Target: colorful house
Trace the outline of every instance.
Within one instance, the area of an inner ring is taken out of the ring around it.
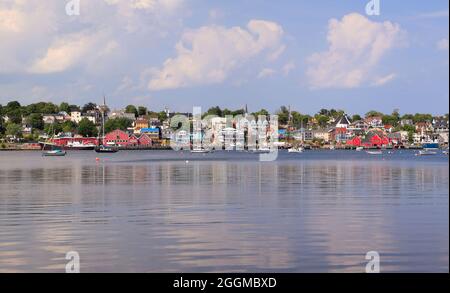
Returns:
[[[138,140],[138,144],[141,146],[152,146],[153,144],[153,142],[151,138],[146,134],[142,134],[139,138]]]
[[[160,128],[156,127],[151,127],[153,128],[143,128],[140,130],[141,134],[147,134],[153,141],[155,140],[159,140],[160,138]]]
[[[128,147],[149,146],[153,146],[153,139],[147,134],[141,134],[140,136],[133,134],[129,135],[127,132],[120,130],[115,130],[105,135],[105,143],[109,145],[115,145],[123,147]]]
[[[104,143],[108,145],[127,146],[129,145],[129,140],[130,136],[125,132],[121,130],[115,130],[105,135],[104,142]]]

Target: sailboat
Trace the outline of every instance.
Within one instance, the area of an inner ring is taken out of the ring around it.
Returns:
[[[67,152],[61,149],[54,149],[55,145],[53,144],[51,144],[51,150],[46,151],[47,139],[43,144],[42,150],[43,150],[42,156],[48,156],[56,157],[65,156]],[[54,133],[54,128],[52,137],[53,139],[55,135]]]
[[[105,134],[105,117],[104,113],[105,113],[107,108],[106,103],[106,99],[104,96],[103,106],[100,106],[100,110],[102,114],[102,138],[101,140],[102,144],[98,146],[95,147],[95,152],[100,153],[114,153],[118,152],[118,148],[116,147],[109,146],[104,144]]]

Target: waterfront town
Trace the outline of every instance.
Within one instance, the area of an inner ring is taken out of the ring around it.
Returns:
[[[161,111],[150,111],[147,107],[130,105],[122,109],[111,109],[107,106],[90,103],[80,106],[63,103],[59,105],[43,102],[23,106],[15,100],[0,107],[0,150],[38,150],[42,148],[42,141],[50,141],[55,145],[70,149],[92,149],[101,143],[126,149],[169,149],[176,130],[170,120],[178,114],[187,116],[192,124],[193,113],[176,113],[167,108]],[[329,109],[322,109],[313,115],[302,114],[283,105],[276,113],[278,120],[279,147],[288,148],[297,145],[309,148],[339,148],[343,149],[366,148],[418,148],[427,143],[439,144],[441,148],[448,147],[449,121],[448,113],[442,116],[434,116],[430,114],[400,114],[399,109],[387,114],[376,111],[369,111],[363,115],[355,114],[351,115],[341,110]],[[234,111],[217,107],[209,108],[202,116],[213,115],[207,126],[219,144],[224,143],[223,134],[231,132],[236,134],[236,126],[225,117],[237,115],[259,117],[264,116],[270,119],[270,113],[264,109],[250,113],[246,106]],[[192,142],[192,135],[178,131],[176,139]]]

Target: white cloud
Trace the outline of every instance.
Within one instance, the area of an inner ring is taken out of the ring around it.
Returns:
[[[149,86],[151,90],[171,89],[196,85],[219,83],[225,80],[232,71],[251,59],[262,54],[266,54],[267,58],[276,58],[272,55],[280,50],[283,46],[282,42],[283,30],[281,26],[273,22],[261,20],[251,20],[248,24],[246,29],[239,27],[226,28],[221,26],[205,26],[198,29],[185,32],[176,46],[177,56],[166,60],[162,68],[154,70]]]
[[[329,22],[327,38],[329,45],[328,51],[313,54],[308,60],[309,66],[307,71],[307,75],[311,88],[352,88],[359,87],[372,79],[370,77],[383,56],[391,49],[401,42],[402,32],[399,25],[387,21],[382,23],[372,21],[361,15],[356,13],[345,15],[341,20],[331,19]]]
[[[23,30],[25,22],[24,17],[24,15],[19,11],[10,9],[6,9],[4,10],[0,10],[0,31],[7,32],[17,33]]]
[[[391,74],[381,77],[378,78],[373,81],[372,85],[375,86],[381,86],[386,84],[394,80],[397,76],[395,73],[391,73]]]
[[[285,76],[288,76],[292,70],[294,70],[296,67],[295,63],[292,61],[287,63],[282,67],[282,71]]]
[[[81,1],[81,15],[74,17],[67,16],[64,9],[64,4],[59,0],[33,1],[19,0],[2,0],[0,4],[0,40],[9,40],[0,42],[0,73],[25,73],[44,74],[64,71],[79,65],[87,71],[91,72],[101,70],[101,66],[111,64],[115,61],[99,63],[94,61],[95,67],[88,63],[95,57],[105,59],[123,45],[130,49],[130,41],[138,43],[145,39],[150,43],[167,32],[171,26],[177,25],[173,20],[178,18],[175,14],[182,6],[185,0],[115,0]],[[133,38],[127,37],[130,33],[136,34]]]
[[[82,32],[63,36],[63,37],[56,39],[47,50],[44,56],[37,58],[33,63],[28,71],[31,73],[42,74],[62,72],[71,68],[77,65],[88,65],[93,62],[98,62],[98,59],[107,56],[113,52],[118,46],[117,42],[113,40],[108,40],[109,36],[103,32],[98,32],[94,34],[87,32]]]
[[[437,43],[437,48],[440,50],[444,51],[448,51],[449,49],[449,40],[448,38],[444,38],[440,40]]]
[[[260,79],[272,76],[277,72],[273,69],[269,68],[265,68],[261,70],[258,75],[258,79]]]

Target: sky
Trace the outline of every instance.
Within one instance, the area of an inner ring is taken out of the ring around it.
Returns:
[[[40,101],[65,102],[81,105],[90,101],[100,103],[104,94],[111,108],[121,108],[129,104],[146,106],[151,110],[158,111],[167,107],[173,111],[190,111],[194,105],[205,109],[217,105],[223,108],[238,109],[247,105],[250,112],[264,108],[272,112],[284,104],[302,113],[314,114],[322,108],[342,109],[349,113],[365,113],[372,109],[389,113],[396,109],[403,113],[429,112],[438,115],[448,113],[449,101],[449,2],[445,0],[380,0],[379,15],[368,15],[365,8],[369,0],[321,1],[284,0],[276,1],[248,0],[79,0],[79,13],[66,7],[70,0],[0,0],[0,105],[12,100],[26,104]]]

